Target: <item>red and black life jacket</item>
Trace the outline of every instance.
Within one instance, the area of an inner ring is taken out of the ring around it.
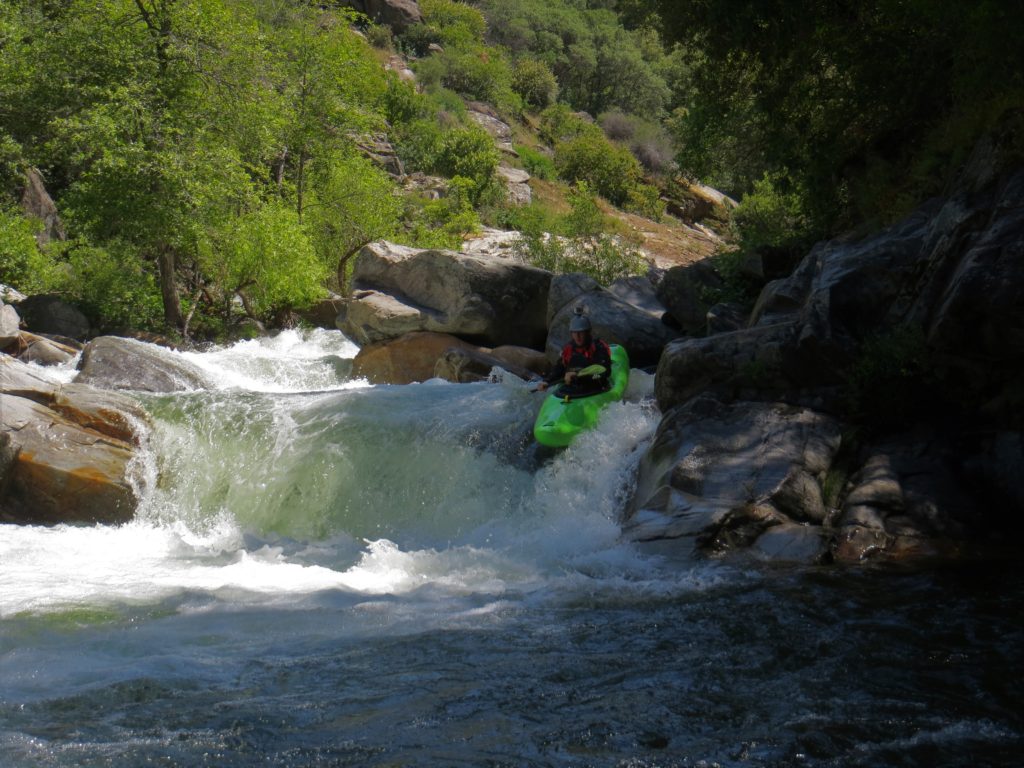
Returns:
[[[566,370],[584,368],[595,363],[600,363],[604,365],[610,365],[610,349],[607,343],[600,339],[593,339],[587,346],[581,347],[571,343],[567,344],[562,350],[561,361]],[[599,349],[604,353],[600,357]]]

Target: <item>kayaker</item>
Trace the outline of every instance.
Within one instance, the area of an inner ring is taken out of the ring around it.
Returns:
[[[538,386],[538,390],[545,391],[550,384],[561,381],[565,384],[560,393],[570,395],[585,395],[603,391],[609,388],[609,379],[611,368],[611,355],[609,345],[603,339],[592,337],[592,327],[588,318],[579,312],[570,321],[569,326],[571,341],[565,345],[558,361],[550,373]],[[603,373],[580,376],[579,372],[593,366],[601,366]]]

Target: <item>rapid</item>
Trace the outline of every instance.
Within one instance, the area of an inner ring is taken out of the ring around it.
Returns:
[[[609,406],[597,428],[562,452],[540,452],[530,437],[540,398],[524,382],[496,371],[489,383],[374,386],[350,377],[356,347],[335,331],[285,331],[276,336],[183,355],[217,382],[212,390],[138,396],[155,426],[133,469],[142,504],[134,522],[120,526],[0,526],[0,766],[905,766],[1018,765],[1023,761],[1024,579],[1015,564],[976,563],[914,570],[788,566],[743,559],[691,559],[667,547],[623,542],[619,526],[639,461],[658,424],[651,376],[634,370],[625,402]],[[69,381],[73,369],[46,373]]]

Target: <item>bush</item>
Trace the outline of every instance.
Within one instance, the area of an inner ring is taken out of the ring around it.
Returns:
[[[558,85],[556,78],[548,66],[541,61],[535,59],[523,58],[516,63],[512,71],[511,80],[511,87],[523,100],[529,106],[542,109],[547,107],[557,99]]]
[[[580,136],[557,145],[555,163],[561,178],[569,182],[586,181],[601,195],[617,206],[622,206],[628,200],[630,191],[640,182],[641,174],[638,163],[629,151],[611,144],[604,136],[599,133]]]
[[[429,99],[418,92],[413,84],[403,81],[395,73],[389,73],[382,106],[385,117],[392,126],[409,123],[421,119],[425,119],[433,117],[435,110]]]
[[[749,253],[762,246],[787,247],[795,245],[806,239],[809,232],[809,220],[805,212],[804,197],[784,176],[771,176],[766,174],[754,184],[753,191],[744,195],[732,218],[740,240],[742,250]]]
[[[544,180],[553,180],[557,175],[557,173],[554,162],[550,157],[530,147],[518,145],[516,144],[515,149],[524,168],[532,176]]]
[[[113,240],[103,248],[75,242],[64,244],[68,268],[67,276],[59,287],[103,330],[126,328],[156,331],[162,329],[164,317],[161,292],[150,268],[130,245]]]
[[[40,292],[48,288],[56,277],[56,268],[51,258],[40,249],[34,235],[41,230],[40,222],[28,219],[17,210],[0,208],[0,283],[8,284],[25,293]]]
[[[556,104],[544,110],[540,116],[539,135],[548,143],[553,145],[583,136],[603,137],[601,129],[596,125],[584,119],[565,104]]]
[[[450,178],[461,177],[470,181],[473,186],[469,196],[475,202],[490,183],[499,162],[499,156],[493,140],[487,132],[481,128],[473,126],[467,128],[452,130],[443,135],[434,168],[439,173]]]
[[[615,111],[607,112],[600,116],[598,122],[607,137],[614,141],[627,142],[632,139],[635,133],[635,122],[633,118],[620,111],[616,110]]]

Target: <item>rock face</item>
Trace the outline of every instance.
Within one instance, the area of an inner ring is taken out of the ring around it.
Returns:
[[[400,33],[413,24],[422,22],[422,15],[416,0],[344,0],[343,4],[353,8],[364,14],[371,20],[390,27]]]
[[[39,378],[28,366],[6,357],[0,357],[0,519],[6,522],[33,523],[83,522],[88,523],[120,523],[131,519],[138,502],[138,481],[132,467],[136,449],[149,431],[148,417],[136,402],[120,394],[101,391],[82,385],[56,386]]]
[[[56,205],[46,189],[42,175],[36,168],[30,168],[25,172],[24,185],[21,197],[21,205],[26,214],[42,222],[42,228],[36,236],[37,242],[42,246],[53,240],[64,240],[66,236]]]
[[[548,335],[545,349],[549,359],[554,361],[570,338],[568,327],[577,307],[582,306],[592,323],[595,335],[610,343],[623,345],[629,354],[631,367],[653,366],[658,362],[665,344],[678,334],[663,322],[661,309],[620,286],[617,294],[602,288],[594,279],[582,274],[557,275],[552,281],[548,306],[550,318]],[[623,295],[641,303],[635,304],[621,297]]]
[[[532,202],[532,191],[528,183],[531,175],[525,171],[505,166],[499,166],[496,173],[505,181],[508,199],[511,204],[519,206],[528,205]]]
[[[130,339],[105,336],[89,341],[84,350],[75,382],[107,389],[155,392],[168,392],[212,388],[211,383],[201,369],[184,360],[172,361],[154,351],[146,344]]]
[[[825,479],[840,445],[840,426],[835,420],[809,410],[776,403],[735,402],[728,405],[709,397],[697,397],[665,415],[653,443],[641,461],[636,490],[624,522],[625,535],[635,540],[682,539],[690,550],[697,545],[713,550],[752,545],[777,526],[783,526],[764,544],[765,552],[799,554],[800,559],[815,560],[825,554],[825,537],[807,538],[802,528],[808,524],[821,525],[828,513],[825,501]]]
[[[641,467],[640,480],[627,525],[634,538],[675,538],[714,552],[740,546],[771,557],[813,551],[842,562],[956,554],[968,540],[981,540],[985,527],[978,518],[1014,520],[1024,508],[1024,292],[1024,169],[995,173],[990,165],[973,161],[949,199],[931,201],[884,232],[860,240],[840,239],[817,244],[789,276],[767,283],[746,323],[739,327],[734,313],[713,336],[671,340],[659,361],[655,389],[665,419]],[[875,372],[867,379],[873,399],[916,409],[914,418],[861,425],[861,437],[837,458],[838,430],[831,414],[850,411],[850,380],[871,369],[879,339],[904,339],[896,357],[904,368],[923,358],[929,365],[911,393],[899,393]],[[762,470],[752,450],[773,450],[778,438],[764,407],[798,425],[806,419],[828,425],[827,451],[818,451],[812,463],[794,459],[789,466],[801,467],[780,497],[777,471]],[[697,324],[684,313],[693,300],[664,280],[658,294],[684,328]],[[829,479],[827,513],[822,516],[822,466]],[[814,533],[793,537],[794,526],[814,528]]]
[[[344,302],[337,321],[338,328],[359,345],[387,340],[414,331],[428,331],[453,334],[470,341],[493,346],[508,344],[541,345],[546,335],[545,313],[551,276],[548,272],[502,259],[437,250],[420,250],[379,242],[364,247],[357,257],[353,274],[353,296]]]

